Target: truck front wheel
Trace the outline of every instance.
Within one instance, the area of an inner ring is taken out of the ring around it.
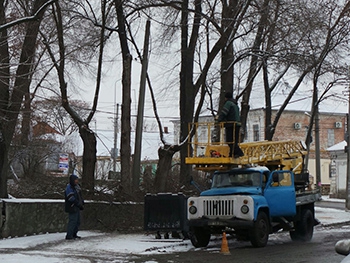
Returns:
[[[190,238],[191,240],[192,245],[197,248],[204,247],[206,247],[208,244],[209,243],[211,234],[210,234],[209,230],[207,230],[203,228],[198,227],[194,227],[191,232]]]
[[[257,219],[254,224],[253,228],[250,232],[250,238],[251,244],[255,247],[265,247],[268,241],[269,233],[269,223],[268,218],[265,212],[259,212]]]
[[[293,241],[309,241],[311,240],[313,235],[314,221],[313,213],[308,209],[303,209],[301,212],[301,220],[296,222],[295,223],[295,227],[294,231],[290,231],[290,236]]]

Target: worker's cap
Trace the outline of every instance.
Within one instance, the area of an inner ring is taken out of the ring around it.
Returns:
[[[77,175],[73,174],[71,176],[72,181],[73,180],[79,179],[79,177]]]
[[[71,174],[69,178],[69,182],[73,187],[75,184],[75,180],[78,179],[79,179],[77,175],[73,174]]]

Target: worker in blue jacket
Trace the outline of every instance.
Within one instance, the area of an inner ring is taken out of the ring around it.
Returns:
[[[81,220],[80,211],[84,209],[84,201],[82,197],[81,188],[78,180],[78,176],[72,174],[69,178],[69,182],[65,190],[65,210],[69,215],[69,219],[67,229],[66,240],[73,240],[81,237],[77,235]]]

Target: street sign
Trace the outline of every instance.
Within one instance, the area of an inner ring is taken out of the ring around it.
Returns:
[[[69,166],[69,155],[66,153],[60,153],[59,158],[59,162],[58,169],[64,173],[62,174],[68,174]]]

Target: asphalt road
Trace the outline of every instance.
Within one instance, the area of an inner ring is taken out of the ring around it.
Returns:
[[[271,235],[267,246],[263,248],[253,248],[249,242],[241,242],[228,238],[230,255],[220,253],[221,245],[219,241],[211,241],[208,247],[203,249],[194,249],[187,252],[183,252],[174,254],[137,256],[133,258],[133,262],[138,263],[152,262],[163,263],[197,263],[210,262],[231,263],[235,262],[254,263],[334,263],[340,262],[346,257],[336,253],[334,247],[337,241],[343,239],[350,238],[350,228],[339,226],[331,228],[316,228],[312,242],[303,243],[293,242],[289,237],[289,233],[280,233]]]
[[[220,253],[221,247],[221,243],[219,238],[215,241],[211,241],[207,248],[199,249],[195,249],[185,252],[173,254],[159,255],[152,255],[138,256],[132,260],[136,263],[154,262],[163,263],[194,263],[211,262],[230,263],[234,262],[257,263],[325,263],[335,263],[340,262],[346,257],[335,252],[335,245],[340,239],[350,239],[350,226],[344,225],[338,225],[329,227],[315,226],[313,239],[309,242],[293,242],[290,238],[288,232],[277,233],[270,235],[269,241],[266,247],[262,248],[253,248],[249,242],[244,242],[233,239],[228,236],[229,255]],[[345,210],[345,204],[340,202],[329,202],[321,201],[316,203],[316,206],[330,208]]]

